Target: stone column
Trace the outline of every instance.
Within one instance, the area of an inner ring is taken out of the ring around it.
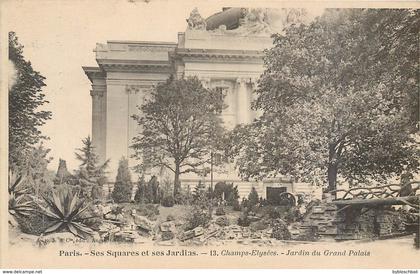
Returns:
[[[250,96],[245,78],[238,78],[237,81],[237,101],[236,99],[237,107],[237,123],[240,124],[246,124],[250,122],[251,121]]]
[[[106,86],[93,86],[93,88],[90,92],[92,99],[92,143],[95,148],[95,152],[98,154],[100,162],[103,161],[105,156],[103,151],[104,145],[103,140],[104,142],[104,131],[102,126],[103,122],[104,115],[106,115],[103,110],[103,101],[105,100],[104,95],[106,90]]]

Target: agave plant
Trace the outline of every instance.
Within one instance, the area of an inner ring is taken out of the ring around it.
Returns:
[[[88,209],[88,205],[85,205],[83,201],[78,198],[78,194],[68,190],[62,190],[58,192],[53,190],[52,198],[44,197],[44,200],[47,206],[39,205],[41,209],[41,213],[48,217],[52,222],[50,226],[43,232],[46,234],[59,231],[66,230],[74,235],[83,239],[88,235],[92,235],[93,231],[82,222],[93,217],[84,217],[83,213]]]
[[[9,171],[9,184],[8,188],[9,198],[8,207],[8,211],[11,215],[15,217],[20,216],[28,216],[34,211],[35,205],[32,200],[28,194],[28,189],[22,188],[21,186],[23,181],[23,176],[21,175],[16,178],[16,175]]]

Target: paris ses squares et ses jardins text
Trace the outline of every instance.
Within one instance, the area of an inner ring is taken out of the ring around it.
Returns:
[[[89,251],[71,250],[59,250],[58,255],[61,257],[112,257],[116,258],[121,257],[161,257],[168,256],[193,257],[197,256],[244,257],[258,257],[291,256],[310,256],[345,257],[364,257],[371,256],[370,250],[350,249],[333,250],[325,249],[321,250],[291,249],[284,250],[268,249],[251,249],[253,248],[241,250],[228,249],[200,251],[189,249],[164,249],[158,250],[138,250],[126,251],[109,249],[103,250],[97,250],[93,249]]]

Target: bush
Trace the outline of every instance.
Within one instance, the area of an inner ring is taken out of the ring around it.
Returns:
[[[167,207],[173,207],[175,203],[174,199],[175,198],[171,196],[167,196],[163,198],[161,202],[162,206]]]
[[[224,215],[226,214],[224,208],[220,206],[216,209],[215,215],[219,216]]]
[[[253,187],[252,186],[251,191],[248,196],[248,208],[252,208],[259,203],[259,197],[257,192],[255,188]]]
[[[138,206],[137,205],[136,212],[141,216],[145,216],[150,219],[152,220],[156,219],[156,216],[160,214],[159,209],[159,205],[147,204],[143,204]]]
[[[287,224],[283,221],[280,219],[276,219],[278,220],[273,220],[271,224],[272,229],[272,233],[271,237],[276,239],[279,240],[289,240],[291,239],[291,235],[287,227]]]
[[[265,220],[261,220],[261,221],[254,222],[249,225],[249,228],[250,226],[251,231],[255,231],[267,229],[269,226],[269,225]]]
[[[181,189],[177,194],[175,194],[174,198],[175,204],[182,205],[191,205],[193,202],[193,198],[191,193],[188,188],[186,191]]]
[[[185,220],[185,231],[190,230],[200,226],[205,227],[209,224],[210,220],[210,216],[208,212],[207,211],[203,211],[200,207],[194,206],[190,212],[186,215]]]
[[[113,191],[111,195],[112,199],[117,203],[126,203],[131,201],[132,186],[131,183],[121,182],[116,182]]]
[[[223,195],[226,202],[226,205],[230,206],[234,206],[235,203],[238,202],[239,196],[237,186],[233,186],[233,183],[229,184],[224,182],[219,182],[215,185],[213,194],[215,199],[222,199]]]
[[[246,213],[242,213],[238,219],[238,225],[241,226],[245,227],[249,226],[251,222],[250,221],[247,214]]]
[[[36,211],[34,211],[34,212],[27,216],[21,216],[19,215],[15,217],[20,229],[23,233],[40,236],[47,228],[51,226],[51,221],[49,221],[47,217],[40,213]]]
[[[236,200],[233,204],[233,210],[236,211],[241,211],[241,206],[238,200]]]
[[[91,196],[92,200],[102,200],[103,196],[103,190],[101,186],[97,184],[95,184],[92,188],[91,192]]]

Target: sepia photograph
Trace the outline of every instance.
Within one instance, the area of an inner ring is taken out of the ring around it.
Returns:
[[[11,268],[365,268],[420,269],[420,6],[413,2],[380,3],[362,2],[316,2],[254,1],[74,0],[0,1],[1,65],[1,185],[0,268]]]

